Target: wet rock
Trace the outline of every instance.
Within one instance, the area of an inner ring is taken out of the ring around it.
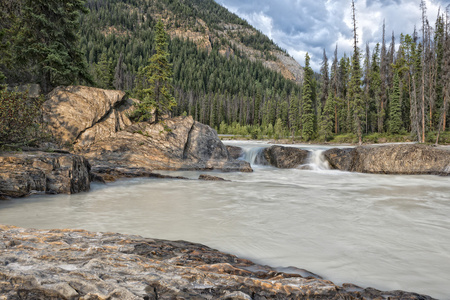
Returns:
[[[406,175],[419,174],[450,175],[450,151],[424,145],[408,144],[400,144],[396,145],[368,146],[357,147],[352,149],[331,149],[324,152],[325,157],[333,168],[346,171],[369,173],[392,174],[404,174]]]
[[[150,169],[144,168],[132,168],[116,166],[115,167],[101,166],[94,166],[91,171],[91,180],[104,183],[116,181],[117,179],[124,178],[129,178],[144,177],[166,179],[179,179],[188,180],[188,178],[179,176],[172,176],[155,173]]]
[[[366,289],[347,284],[341,287],[323,279],[279,272],[267,266],[257,265],[250,261],[197,244],[181,241],[166,241],[113,233],[98,233],[79,230],[45,230],[27,229],[0,225],[0,233],[3,242],[13,241],[20,242],[3,247],[0,259],[0,299],[168,299],[364,299],[428,299],[432,299],[427,296],[399,291],[383,292],[370,288]]]
[[[219,177],[205,174],[201,174],[198,179],[200,180],[209,181],[229,181]]]
[[[40,192],[52,194],[56,194],[63,193],[70,194],[89,190],[90,186],[90,166],[87,160],[83,157],[78,155],[58,153],[35,152],[19,153],[6,152],[0,154],[0,195],[12,197],[20,197],[28,195],[32,193]]]
[[[271,147],[264,149],[263,155],[268,164],[278,168],[295,168],[300,165],[305,164],[309,153],[309,151],[293,147],[275,146],[271,146]]]
[[[242,148],[240,147],[229,145],[226,146],[226,147],[231,157],[231,158],[235,159],[239,159],[243,154],[244,153]]]
[[[329,163],[331,168],[340,170],[345,171],[352,171],[356,154],[356,148],[347,148],[343,149],[337,148],[331,148],[333,149],[326,150],[323,154]]]

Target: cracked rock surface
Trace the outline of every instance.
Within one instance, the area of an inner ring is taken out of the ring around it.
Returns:
[[[116,174],[115,169],[130,169],[143,168],[149,170],[210,170],[217,169],[225,171],[236,171],[251,172],[252,170],[248,163],[234,159],[220,140],[215,130],[208,126],[194,121],[192,117],[179,117],[165,120],[161,123],[156,124],[149,122],[133,123],[128,117],[134,108],[134,104],[137,100],[127,98],[124,92],[80,86],[71,86],[67,87],[58,87],[49,94],[43,106],[43,118],[56,141],[64,147],[73,147],[77,153],[81,154],[88,158],[94,170],[99,169]]]
[[[370,288],[364,289],[351,284],[340,286],[300,269],[289,268],[289,273],[280,272],[272,268],[255,264],[250,261],[214,250],[203,245],[180,241],[166,241],[114,233],[98,233],[79,230],[39,230],[0,225],[0,300],[31,299],[123,299],[288,299],[431,299],[430,297],[401,291],[383,292]]]
[[[396,145],[368,146],[364,146],[348,149],[340,149],[336,148],[330,149],[324,152],[325,157],[333,168],[338,170],[365,173],[418,175],[425,174],[450,176],[450,151],[436,148],[431,146],[411,144],[398,144]]]

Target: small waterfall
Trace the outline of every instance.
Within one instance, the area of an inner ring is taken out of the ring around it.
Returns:
[[[243,153],[241,157],[241,159],[242,159],[248,162],[252,165],[265,165],[268,163],[267,162],[263,155],[263,151],[266,147],[253,147],[249,148],[243,148]]]
[[[330,166],[328,162],[325,158],[323,154],[324,150],[312,150],[308,151],[310,152],[309,156],[307,160],[307,164],[303,166],[306,167],[312,170],[318,171],[319,170],[329,170]]]

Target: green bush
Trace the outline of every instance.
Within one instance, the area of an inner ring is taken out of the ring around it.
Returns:
[[[41,114],[40,108],[44,100],[44,96],[37,99],[32,99],[28,97],[28,92],[23,93],[15,91],[8,91],[4,85],[0,90],[0,146],[11,144],[21,144],[26,145],[38,141],[42,135],[40,123],[38,119]]]

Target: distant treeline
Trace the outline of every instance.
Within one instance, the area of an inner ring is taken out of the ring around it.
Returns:
[[[337,48],[331,60],[324,54],[320,74],[314,74],[307,61],[304,70],[304,82],[300,86],[265,67],[262,62],[248,59],[248,54],[236,42],[241,43],[265,60],[276,61],[272,51],[281,51],[268,37],[254,29],[246,22],[211,0],[118,0],[58,1],[57,5],[43,0],[20,0],[2,3],[0,23],[1,56],[0,61],[0,79],[7,83],[38,82],[47,90],[57,85],[80,83],[125,90],[134,95],[137,75],[154,53],[154,25],[161,18],[169,32],[177,30],[201,33],[208,38],[208,46],[199,46],[191,40],[173,37],[169,44],[170,58],[173,68],[174,93],[178,106],[173,110],[173,115],[190,114],[197,120],[215,127],[222,133],[242,133],[254,136],[292,136],[305,140],[328,140],[339,134],[355,134],[359,136],[372,133],[409,134],[420,142],[427,140],[427,135],[447,130],[450,119],[449,107],[450,73],[450,24],[448,14],[441,12],[432,26],[426,15],[425,0],[421,4],[423,14],[421,28],[417,31],[397,37],[386,37],[383,24],[383,38],[372,50],[368,45],[361,51],[355,42],[354,53],[339,58]]]

